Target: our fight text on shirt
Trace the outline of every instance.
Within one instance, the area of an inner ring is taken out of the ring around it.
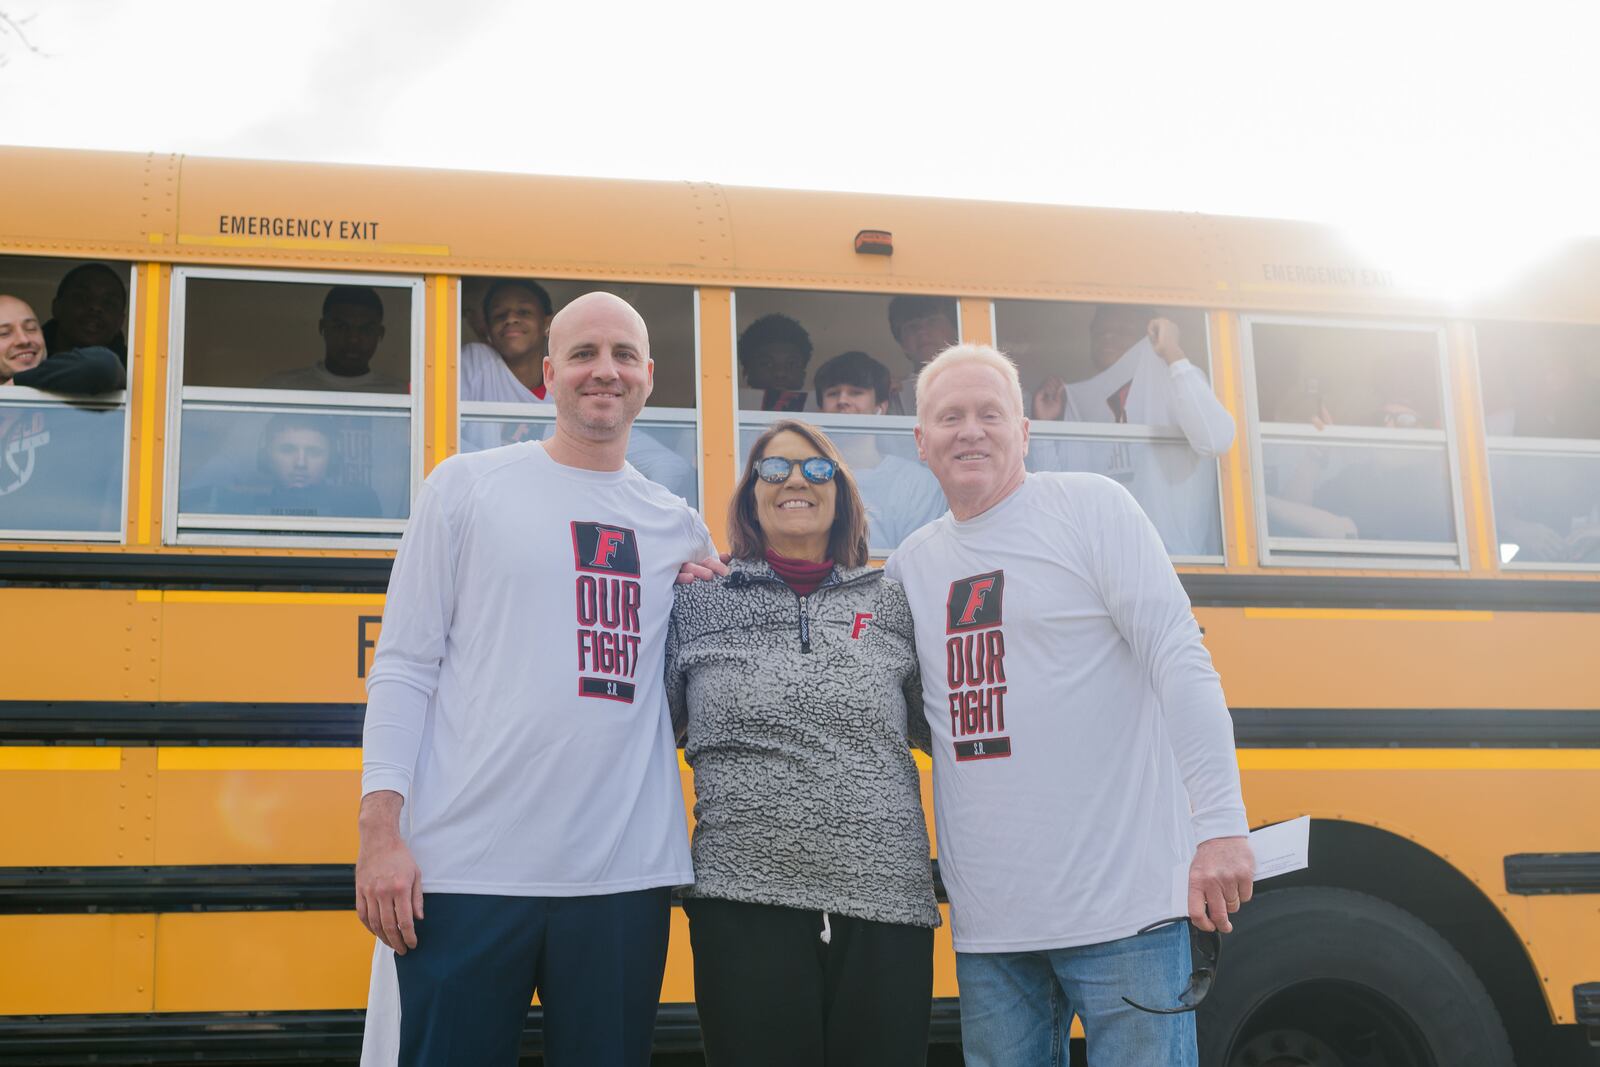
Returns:
[[[1004,667],[1005,645],[1003,623],[1004,570],[1000,570],[952,581],[946,605],[946,659],[952,734],[956,760],[961,761],[1010,757],[1012,740],[1006,734],[1004,698],[1007,690]]]
[[[639,658],[641,590],[639,549],[634,530],[600,523],[575,521],[571,523],[576,575],[578,696],[633,703],[635,684],[622,680],[634,677]]]

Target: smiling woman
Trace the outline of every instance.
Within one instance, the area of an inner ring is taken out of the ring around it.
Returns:
[[[931,1005],[933,929],[938,923],[911,744],[927,747],[909,615],[903,588],[867,563],[867,519],[853,478],[829,438],[807,423],[786,418],[773,424],[755,443],[730,509],[731,575],[679,588],[668,643],[668,696],[699,797],[693,845],[696,881],[685,902],[693,947],[697,1006],[709,1062],[921,1066],[925,1063]]]
[[[773,550],[791,558],[816,563],[827,561],[854,568],[867,561],[867,516],[854,478],[830,439],[818,429],[798,420],[782,420],[769,427],[754,443],[730,508],[730,550],[737,559],[760,560]]]

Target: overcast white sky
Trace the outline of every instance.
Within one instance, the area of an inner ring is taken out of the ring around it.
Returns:
[[[867,0],[779,5],[743,0],[662,3],[502,0],[0,0],[43,57],[0,31],[0,135],[7,143],[753,184],[1309,218],[1340,222],[1397,252],[1449,265],[1491,246],[1500,261],[1562,236],[1600,233],[1600,4],[1592,0],[1433,3],[1386,0],[1027,4],[1004,0],[891,4]],[[1451,233],[1467,218],[1492,235],[1469,248]]]

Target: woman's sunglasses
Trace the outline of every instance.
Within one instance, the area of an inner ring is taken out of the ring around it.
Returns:
[[[837,469],[836,463],[827,458],[818,455],[799,461],[783,457],[770,456],[760,460],[756,465],[756,471],[761,480],[769,483],[780,484],[787,481],[793,468],[798,465],[805,480],[813,484],[823,484],[833,479]]]

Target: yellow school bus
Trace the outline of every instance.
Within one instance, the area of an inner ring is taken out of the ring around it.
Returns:
[[[859,469],[900,471],[869,486],[878,555],[929,507],[901,490],[927,480],[909,443],[912,414],[819,412],[813,376],[833,356],[862,351],[903,384],[914,368],[893,308],[948,318],[950,333],[1012,352],[1031,395],[1060,378],[1072,403],[1033,422],[1033,467],[1095,470],[1124,480],[1166,538],[1228,692],[1251,824],[1311,817],[1311,868],[1263,883],[1226,944],[1218,984],[1199,1016],[1207,1067],[1583,1063],[1600,1025],[1600,466],[1600,242],[1575,242],[1486,296],[1448,299],[1419,291],[1331,229],[1296,222],[655,183],[6,148],[0,152],[0,292],[24,299],[53,327],[52,349],[102,343],[124,355],[126,388],[78,398],[12,384],[0,388],[0,609],[6,622],[0,720],[0,1063],[116,1055],[200,1062],[255,1055],[350,1057],[358,1047],[373,944],[351,910],[364,690],[392,555],[420,480],[447,455],[546,433],[551,409],[486,381],[506,368],[480,334],[483,291],[496,278],[538,279],[557,305],[595,287],[623,294],[646,316],[658,370],[629,460],[700,507],[718,536],[744,448],[769,421],[774,381],[747,338],[757,321],[781,314],[804,330],[807,376],[776,386],[836,438]],[[1108,323],[1165,318],[1236,433],[1208,444],[1122,387]],[[658,1048],[693,1049],[697,1039],[686,931],[678,914],[659,1020]],[[957,1038],[953,956],[942,930],[936,958],[935,1038]]]

